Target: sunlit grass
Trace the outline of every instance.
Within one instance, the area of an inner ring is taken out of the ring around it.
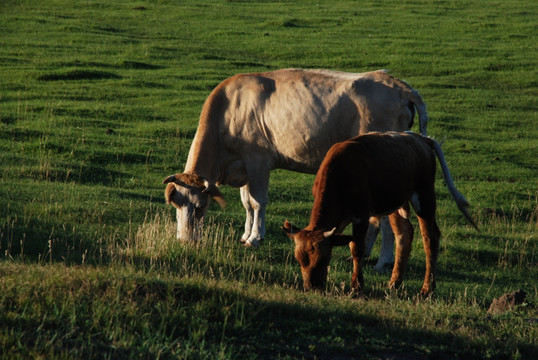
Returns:
[[[528,358],[535,353],[538,288],[537,246],[536,139],[536,28],[531,19],[538,7],[534,1],[438,2],[350,1],[261,2],[227,1],[87,2],[9,0],[0,2],[0,318],[0,355],[10,358],[357,358],[417,357],[422,358]],[[379,243],[366,263],[364,292],[358,297],[350,293],[351,265],[347,246],[334,250],[325,292],[303,293],[299,266],[293,255],[293,245],[279,229],[286,218],[301,226],[307,225],[312,203],[312,176],[279,170],[271,174],[266,236],[260,249],[246,249],[238,243],[245,215],[236,189],[221,187],[229,206],[223,211],[212,204],[199,244],[177,242],[174,209],[164,204],[162,178],[182,170],[205,98],[220,81],[239,72],[257,72],[287,67],[322,68],[358,72],[385,68],[417,89],[426,102],[430,116],[429,133],[441,142],[456,185],[469,200],[481,232],[472,229],[457,210],[439,176],[437,182],[438,220],[442,233],[437,288],[433,298],[417,298],[424,274],[424,254],[417,228],[403,287],[393,292],[385,288],[390,275],[372,271],[379,252]],[[521,287],[528,293],[526,302],[504,315],[487,314],[492,299]]]

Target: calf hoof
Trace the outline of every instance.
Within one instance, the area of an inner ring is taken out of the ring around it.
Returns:
[[[387,286],[388,289],[391,290],[396,290],[401,287],[402,282],[400,281],[390,281]]]
[[[351,291],[352,293],[361,294],[363,289],[364,289],[364,282],[358,282],[352,281],[351,284]]]
[[[433,292],[433,288],[425,287],[423,286],[420,292],[420,294],[423,298],[427,298],[431,296],[432,296]]]
[[[365,296],[363,292],[360,288],[351,288],[349,292],[348,296],[353,299],[357,299]]]

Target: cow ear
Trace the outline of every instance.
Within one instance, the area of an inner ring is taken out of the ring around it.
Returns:
[[[338,234],[331,236],[331,245],[334,246],[341,246],[348,245],[351,240],[352,242],[353,237],[351,235],[347,235]]]
[[[208,192],[214,201],[216,201],[223,210],[226,206],[226,202],[220,191],[216,186],[212,186],[212,187]]]
[[[171,199],[176,191],[174,184],[168,184],[165,189],[164,196],[165,194],[166,203],[169,204],[171,203]]]
[[[218,203],[220,207],[224,209],[226,205],[226,202],[222,194],[218,188],[218,187],[214,185],[210,185],[208,181],[204,179],[204,184],[205,188],[201,192],[206,192],[210,195],[212,199]]]
[[[167,204],[171,204],[175,207],[179,209],[180,208],[173,200],[174,195],[177,193],[176,185],[174,183],[170,183],[166,186],[165,191],[165,199]]]

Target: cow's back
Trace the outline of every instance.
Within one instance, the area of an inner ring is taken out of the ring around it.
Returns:
[[[315,173],[329,148],[335,143],[367,131],[408,130],[410,112],[401,111],[400,95],[390,83],[392,77],[381,71],[357,74],[322,70],[299,70],[289,69],[257,74],[246,74],[238,75],[225,81],[219,90],[224,94],[227,104],[220,130],[225,145],[230,152],[249,154],[261,153],[270,159],[269,168],[283,168],[300,172]],[[394,120],[394,113],[400,114]]]

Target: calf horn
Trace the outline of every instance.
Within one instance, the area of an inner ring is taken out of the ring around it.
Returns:
[[[323,234],[325,238],[331,237],[336,231],[336,227],[333,228],[333,229],[329,231],[325,231]]]

